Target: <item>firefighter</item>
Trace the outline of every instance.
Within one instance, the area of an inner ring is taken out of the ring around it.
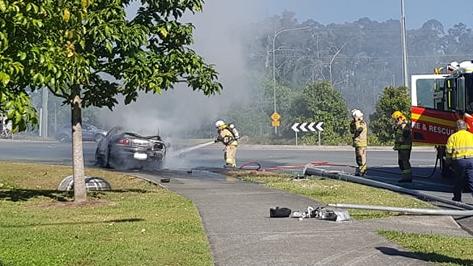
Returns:
[[[364,176],[367,171],[366,159],[367,139],[367,125],[363,118],[363,113],[359,110],[356,109],[352,110],[352,120],[350,126],[350,131],[353,136],[352,138],[353,140],[352,146],[355,148],[355,154],[356,162],[358,166],[355,173],[356,176]]]
[[[412,146],[412,142],[411,125],[402,112],[398,111],[392,112],[392,118],[394,122],[395,138],[394,148],[393,149],[398,151],[398,164],[400,168],[402,177],[398,182],[412,182],[412,171],[411,166],[409,161],[411,153]]]
[[[218,132],[218,136],[215,142],[221,142],[225,145],[224,154],[225,165],[224,167],[228,168],[232,168],[236,167],[236,152],[238,144],[237,140],[237,136],[235,136],[232,129],[222,120],[218,120],[215,124]]]
[[[448,163],[452,163],[454,170],[455,176],[452,201],[461,201],[462,191],[466,181],[472,190],[473,188],[473,134],[468,131],[466,123],[462,120],[458,120],[456,123],[457,128],[457,132],[453,134],[448,138],[446,146],[446,158]]]

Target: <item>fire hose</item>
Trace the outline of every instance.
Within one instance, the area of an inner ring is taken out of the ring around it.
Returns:
[[[255,161],[252,161],[241,164],[240,169],[245,170],[268,171],[286,170],[293,169],[298,169],[306,167],[309,164],[300,164],[281,166],[268,167],[264,168],[262,166],[259,162]],[[317,166],[334,166],[354,168],[356,167],[352,165],[342,164],[331,163],[326,161],[314,161],[309,163],[310,165]],[[437,156],[432,172],[428,176],[414,175],[414,177],[425,178],[431,178],[435,173],[438,165],[439,159]],[[372,169],[371,167],[370,171],[391,174],[397,174],[396,172],[378,169]]]
[[[387,189],[396,192],[407,194],[421,199],[439,202],[465,209],[469,210],[473,210],[473,205],[468,204],[460,202],[450,200],[440,197],[432,195],[428,195],[417,191],[394,185],[386,183],[368,179],[361,177],[353,176],[348,174],[337,172],[332,172],[321,169],[307,167],[304,171],[304,175],[313,175],[326,177],[334,179],[348,181],[361,184],[379,188]]]
[[[458,216],[473,216],[473,210],[457,210],[435,209],[409,208],[392,207],[384,206],[365,205],[349,204],[328,204],[328,206],[333,207],[345,209],[359,209],[370,210],[385,211],[416,214],[433,215]]]
[[[473,210],[473,205],[467,204],[460,202],[454,201],[431,195],[429,195],[416,191],[408,189],[402,187],[381,182],[338,172],[333,172],[326,170],[309,167],[312,166],[341,166],[354,167],[347,165],[330,163],[323,161],[315,161],[305,165],[299,165],[281,166],[266,168],[262,168],[260,163],[253,161],[241,165],[239,169],[262,171],[287,170],[288,169],[299,169],[304,167],[303,171],[304,175],[317,175],[342,180],[349,181],[369,186],[387,189],[396,192],[407,194],[421,199],[435,201],[469,210]],[[252,165],[256,165],[256,168],[249,169],[248,166]],[[468,216],[471,214],[467,213],[460,215]],[[435,162],[437,167],[438,158]]]
[[[286,165],[281,166],[267,167],[263,168],[261,164],[259,162],[255,161],[249,161],[251,162],[246,162],[240,165],[239,169],[246,170],[267,171],[287,170],[292,169],[301,169],[305,168],[308,164],[304,164]],[[336,166],[349,167],[354,168],[354,166],[348,165],[331,163],[326,161],[314,161],[309,163],[310,165],[317,166]]]

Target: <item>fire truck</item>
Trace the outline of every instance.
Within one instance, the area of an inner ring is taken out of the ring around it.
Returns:
[[[448,137],[456,131],[456,121],[462,119],[466,122],[471,132],[473,131],[473,61],[465,61],[461,63],[453,62],[444,67],[435,69],[435,74],[429,75],[413,75],[411,78],[411,114],[413,141],[418,144],[431,145],[435,146],[437,150],[437,157],[440,161],[440,167],[442,171],[442,175],[446,177],[448,169],[445,166],[445,147]]]

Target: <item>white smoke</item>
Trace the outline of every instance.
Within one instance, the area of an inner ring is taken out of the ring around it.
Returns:
[[[185,86],[179,85],[174,89],[165,92],[161,95],[141,94],[136,102],[126,106],[121,104],[111,112],[106,110],[100,114],[100,119],[103,124],[109,127],[119,125],[139,133],[148,134],[158,133],[164,136],[170,137],[182,131],[188,131],[208,126],[210,134],[214,133],[213,122],[224,115],[228,111],[228,107],[232,104],[245,101],[248,97],[248,87],[245,75],[245,56],[240,33],[253,22],[259,19],[257,15],[262,8],[255,1],[247,0],[210,0],[205,3],[203,12],[195,15],[188,14],[184,19],[194,24],[196,28],[194,34],[195,45],[191,47],[204,57],[207,63],[213,64],[219,73],[219,80],[223,85],[224,89],[220,95],[210,96],[204,96],[200,91],[193,91]]]

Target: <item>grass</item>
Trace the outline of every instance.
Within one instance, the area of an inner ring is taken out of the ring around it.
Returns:
[[[192,202],[176,194],[139,179],[114,172],[95,169],[87,169],[85,174],[104,177],[112,184],[113,192],[89,194],[88,203],[81,205],[72,204],[70,195],[55,191],[62,178],[72,173],[71,167],[34,164],[0,162],[0,239],[0,265],[212,265],[213,261],[208,242],[204,232],[198,212]]]
[[[469,237],[455,237],[438,235],[424,234],[409,233],[390,231],[379,231],[378,233],[390,240],[396,243],[402,247],[411,251],[412,252],[407,252],[397,251],[400,255],[418,258],[430,262],[439,263],[443,265],[473,265],[473,238]]]
[[[433,206],[427,203],[409,196],[403,195],[386,190],[337,180],[319,178],[303,179],[294,179],[292,176],[284,174],[266,173],[248,171],[246,172],[234,172],[232,175],[246,181],[262,183],[271,188],[279,189],[308,197],[323,204],[336,203],[343,203],[386,206],[416,208],[433,208]],[[386,217],[396,215],[396,213],[376,211],[360,210],[350,210],[350,215],[355,219],[366,219]]]

